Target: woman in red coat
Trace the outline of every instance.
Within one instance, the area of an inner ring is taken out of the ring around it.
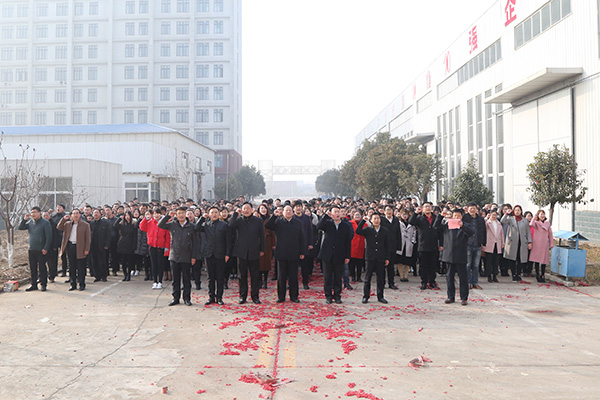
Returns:
[[[358,210],[354,212],[353,219],[350,221],[353,228],[354,236],[351,242],[351,258],[348,266],[352,282],[362,282],[361,275],[365,265],[364,254],[365,256],[365,237],[355,233],[358,225],[362,219],[362,212]]]

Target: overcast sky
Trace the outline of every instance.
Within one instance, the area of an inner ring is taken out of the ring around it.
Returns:
[[[320,160],[336,160],[339,166],[353,154],[355,136],[463,32],[497,0],[369,0],[253,0],[243,2],[242,38],[243,58],[243,159],[255,164],[258,160],[271,159],[278,165],[320,165]]]

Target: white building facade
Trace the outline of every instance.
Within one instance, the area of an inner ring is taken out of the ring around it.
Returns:
[[[101,183],[110,176],[104,170],[92,164],[76,164],[84,169],[86,165],[92,165],[93,169],[84,173],[75,170],[72,162],[59,164],[62,169],[53,168],[48,170],[51,174],[46,178],[62,178],[69,177],[68,167],[71,167],[72,186],[83,202],[98,198],[110,204],[117,200],[129,201],[137,197],[141,203],[153,200],[174,200],[181,197],[197,200],[204,198],[214,199],[214,150],[175,130],[150,124],[120,124],[116,125],[82,125],[23,127],[0,127],[3,132],[2,149],[8,160],[15,160],[21,157],[21,144],[26,144],[35,150],[35,160],[56,163],[52,160],[87,160],[109,165],[117,165],[120,172],[118,185],[113,178],[115,169],[111,169],[110,190],[103,193],[98,193],[105,184]],[[90,200],[84,198],[85,192],[89,194]],[[113,191],[115,186],[119,187],[118,192]],[[108,193],[115,198],[107,198]]]
[[[368,124],[356,138],[356,146],[379,132],[389,131],[393,136],[426,144],[428,152],[440,154],[447,177],[432,196],[441,199],[449,192],[453,179],[470,158],[476,159],[485,184],[495,192],[495,202],[518,204],[534,212],[538,209],[529,199],[526,168],[538,152],[547,150],[555,144],[564,145],[573,152],[580,168],[586,170],[585,185],[589,188],[586,200],[600,199],[600,136],[600,0],[498,0],[480,19],[476,21],[387,107]],[[558,209],[554,223],[554,229],[577,230],[596,241],[600,241],[600,204],[596,201]]]
[[[216,150],[218,154],[228,154],[227,159],[241,164],[241,0],[112,0],[92,1],[62,0],[40,0],[22,1],[0,0],[0,126],[153,123],[172,128]]]

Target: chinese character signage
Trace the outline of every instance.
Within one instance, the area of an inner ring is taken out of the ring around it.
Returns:
[[[425,79],[426,81],[426,89],[430,89],[431,87],[431,72],[429,71],[427,71]]]
[[[469,32],[469,45],[470,49],[469,54],[473,53],[478,47],[477,39],[478,41],[477,32],[477,26],[474,26]]]
[[[506,14],[505,26],[507,26],[517,19],[517,17],[515,9],[516,4],[516,0],[507,0],[507,2],[505,8],[505,16]]]
[[[451,70],[451,58],[449,50],[445,55],[444,58],[444,62],[445,72],[446,76]]]

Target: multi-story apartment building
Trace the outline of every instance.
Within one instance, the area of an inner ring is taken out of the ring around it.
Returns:
[[[215,150],[215,171],[218,176],[226,172],[235,172],[241,164],[241,0],[36,0],[22,1],[0,0],[0,126],[152,123],[178,130]]]

